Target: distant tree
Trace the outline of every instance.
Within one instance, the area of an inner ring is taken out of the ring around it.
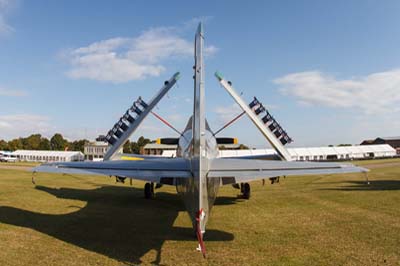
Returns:
[[[30,150],[38,150],[41,142],[42,136],[39,134],[33,134],[26,138],[23,138],[21,139],[23,144],[23,149]]]
[[[9,150],[9,146],[7,142],[3,140],[0,140],[0,150]]]
[[[47,138],[43,138],[43,136],[40,141],[40,143],[38,149],[41,150],[51,150],[51,147],[50,142]]]
[[[23,149],[23,143],[21,138],[17,138],[19,139],[14,139],[8,142],[8,144],[9,150],[14,151],[19,149]]]
[[[82,140],[78,140],[71,142],[68,143],[69,150],[74,151],[79,151],[84,152],[84,146],[88,141],[89,143],[89,141],[85,139],[80,139]]]
[[[140,137],[139,137],[137,142],[140,147],[142,147],[151,142],[151,140],[147,138],[145,138],[142,136]]]
[[[142,136],[141,137],[140,136],[136,142],[131,142],[131,149],[132,153],[136,154],[140,154],[141,153],[141,149],[147,144],[151,142],[151,140]]]
[[[128,139],[123,146],[123,153],[132,153],[132,146],[130,141]]]
[[[240,144],[239,147],[240,150],[248,150],[249,148],[249,147],[243,144]]]
[[[340,147],[347,146],[352,146],[352,144],[340,144],[336,146]]]
[[[62,135],[60,133],[56,133],[50,140],[50,145],[52,150],[65,150],[68,144],[68,141],[64,139]]]

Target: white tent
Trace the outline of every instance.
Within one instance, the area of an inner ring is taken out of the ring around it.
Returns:
[[[349,160],[353,159],[393,157],[396,156],[396,150],[386,143],[381,145],[368,145],[350,146],[328,147],[315,147],[293,148],[288,148],[288,151],[294,161],[311,161],[334,160]],[[254,156],[271,155],[276,154],[276,151],[272,149],[251,149],[247,150],[219,150],[219,157]],[[163,151],[162,156],[169,157],[176,157],[176,150],[171,150],[169,151]]]
[[[18,150],[12,153],[14,155],[22,161],[37,162],[54,162],[58,161],[59,162],[82,161],[84,160],[84,156],[82,152],[76,151],[57,151],[37,150]]]

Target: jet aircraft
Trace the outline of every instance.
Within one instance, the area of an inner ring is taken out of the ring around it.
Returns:
[[[218,140],[206,121],[203,50],[204,34],[201,22],[195,35],[194,56],[194,98],[193,113],[180,137],[174,141],[178,144],[177,158],[163,158],[151,156],[120,156],[116,153],[158,102],[175,83],[179,77],[179,73],[175,74],[170,80],[166,81],[158,94],[147,104],[140,97],[118,122],[108,134],[106,139],[110,144],[110,148],[105,156],[105,160],[101,162],[69,162],[47,163],[34,168],[33,172],[48,172],[115,176],[121,181],[127,178],[148,181],[145,185],[145,198],[151,198],[154,192],[154,186],[167,185],[176,186],[177,192],[181,195],[192,222],[199,244],[198,250],[205,256],[206,252],[203,240],[208,219],[219,189],[223,185],[240,185],[245,198],[250,198],[250,181],[267,179],[282,176],[366,172],[366,169],[349,164],[338,163],[296,162],[292,161],[284,146],[290,140],[282,129],[276,130],[275,121],[269,116],[260,119],[259,113],[265,109],[256,99],[248,106],[233,89],[231,82],[225,80],[220,73],[216,73],[217,79],[243,110],[275,149],[280,160],[264,160],[244,158],[218,158]],[[269,118],[273,123],[266,123]]]

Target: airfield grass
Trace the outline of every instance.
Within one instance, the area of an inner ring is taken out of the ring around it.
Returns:
[[[21,161],[17,162],[0,162],[0,167],[3,166],[20,166],[33,167],[38,165],[41,163],[34,162],[30,162]]]
[[[238,191],[230,186],[222,187],[210,217],[205,238],[208,258],[204,259],[196,250],[197,242],[193,237],[190,221],[174,188],[165,186],[157,190],[155,199],[143,200],[143,182],[133,182],[133,187],[128,184],[115,184],[115,180],[104,177],[49,174],[39,174],[35,176],[36,185],[31,183],[31,173],[13,169],[0,169],[0,265],[136,265],[140,264],[185,265],[400,265],[400,165],[392,165],[400,160],[394,160],[385,167],[375,168],[368,173],[370,185],[366,185],[364,175],[358,174],[293,177],[284,178],[279,184],[261,186],[261,182],[252,182],[252,197],[248,201],[237,198]],[[362,161],[364,167],[384,161]]]

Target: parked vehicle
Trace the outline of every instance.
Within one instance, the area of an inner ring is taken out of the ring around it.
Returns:
[[[18,160],[18,158],[14,155],[9,152],[0,152],[0,162],[17,162]]]

